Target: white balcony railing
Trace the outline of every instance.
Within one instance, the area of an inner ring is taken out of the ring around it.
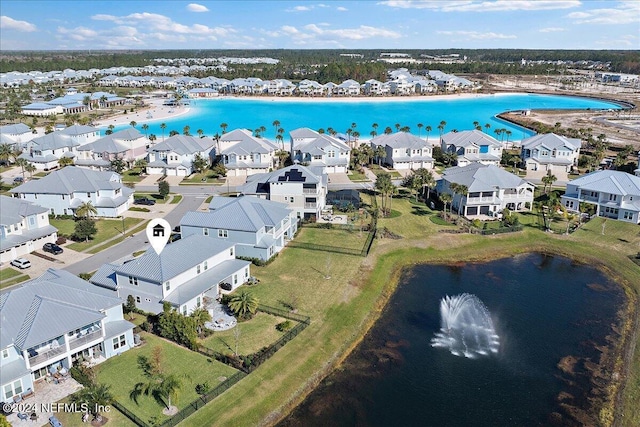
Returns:
[[[102,330],[98,330],[91,333],[84,335],[79,338],[71,339],[69,341],[69,345],[71,349],[75,349],[88,343],[96,340],[102,338]]]
[[[303,189],[303,194],[317,194],[317,188],[310,189],[306,188]]]
[[[39,351],[34,355],[29,358],[29,363],[32,368],[35,365],[39,364],[54,358],[59,355],[64,353],[66,350],[66,346],[62,345],[56,348],[44,351]]]
[[[304,206],[305,209],[316,209],[317,207],[317,203],[305,203]]]

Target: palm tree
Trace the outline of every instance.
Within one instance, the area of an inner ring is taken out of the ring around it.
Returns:
[[[428,142],[430,132],[432,131],[432,127],[429,125],[428,124],[425,128],[425,130],[427,133],[426,141],[427,140]]]
[[[250,318],[256,311],[259,303],[257,298],[247,291],[244,291],[239,293],[232,296],[229,301],[228,306],[235,314],[241,318]]]
[[[134,165],[135,167],[140,169],[140,170],[142,173],[148,164],[147,160],[143,158],[144,159],[139,159],[135,161]]]
[[[134,128],[136,127],[137,123],[135,120],[132,120],[130,123],[130,125]]]
[[[417,126],[419,130],[419,138],[421,135],[421,129],[425,126],[421,123],[418,123]]]
[[[488,135],[489,132],[490,127],[491,129],[491,124],[487,123],[484,126]]]
[[[104,95],[100,97],[100,104],[98,104],[102,107],[104,107],[106,104],[107,99],[108,99],[106,95]]]
[[[441,138],[442,136],[447,123],[445,122],[447,121],[442,120],[437,127],[440,133]]]
[[[91,201],[86,201],[88,202],[83,202],[76,210],[75,212],[76,216],[83,218],[88,218],[92,216],[97,215],[97,209],[93,206]]]
[[[372,126],[373,130],[372,132],[372,136],[378,135],[377,134],[377,128],[379,127],[378,123],[373,123]]]
[[[141,126],[142,130],[145,132],[145,137],[148,137],[147,132],[149,128],[149,125],[145,123]]]
[[[25,173],[26,169],[25,169],[29,163],[26,159],[22,158],[18,158],[14,160],[16,165],[21,167],[21,171],[23,179],[24,180],[25,178]]]
[[[197,308],[192,312],[190,316],[194,319],[196,327],[198,334],[201,334],[205,324],[211,321],[212,319],[211,315],[207,309],[201,308]]]
[[[448,193],[444,193],[440,194],[440,199],[444,205],[444,219],[447,220],[447,207],[450,202],[451,204],[452,198],[452,196]]]
[[[97,421],[102,421],[101,413],[99,412],[100,408],[106,408],[113,402],[113,396],[110,390],[110,387],[104,384],[91,384],[78,392],[70,396],[71,402],[79,406],[83,406],[89,409],[89,410]]]
[[[183,134],[187,136],[190,136],[190,127],[189,125],[185,125],[183,128]]]
[[[381,163],[381,159],[382,160],[386,158],[386,151],[385,147],[381,145],[377,145],[375,151],[374,149],[374,153],[378,160],[378,164],[380,167]]]
[[[63,168],[67,166],[73,165],[74,163],[73,159],[69,157],[64,157],[63,155],[58,161],[58,163],[61,168]]]
[[[27,163],[27,164],[25,167],[25,171],[29,173],[30,177],[30,180],[33,176],[33,172],[37,171],[36,170],[36,167],[31,163]]]
[[[220,126],[222,130],[223,135],[225,132],[226,134],[226,128],[227,130],[228,124],[226,123],[221,123]]]
[[[423,186],[427,188],[427,192],[425,200],[429,199],[431,189],[435,188],[436,184],[433,174],[430,170],[424,168],[420,168],[415,171],[416,175],[420,176],[420,179],[423,185]]]
[[[544,185],[543,189],[545,192],[545,194],[548,194],[547,187],[548,186],[550,190],[554,182],[557,181],[557,177],[551,173],[550,169],[547,173],[541,180]]]
[[[178,392],[183,385],[176,375],[171,374],[167,375],[160,373],[147,373],[148,381],[146,382],[140,382],[136,384],[130,394],[130,398],[137,402],[138,397],[142,395],[151,395],[158,400],[162,400],[165,404],[167,410],[170,411],[173,409],[172,404],[172,399],[176,400]]]
[[[278,131],[281,123],[279,122],[281,121],[276,120],[274,120],[272,124],[275,128],[277,134]]]
[[[163,142],[165,138],[165,130],[167,126],[164,122],[160,124],[160,128],[161,128],[162,132]]]
[[[12,157],[12,147],[11,145],[7,143],[2,143],[4,144],[0,144],[0,161],[6,162],[8,163],[10,158]]]
[[[395,125],[396,131],[400,131],[401,124],[397,123]]]
[[[375,188],[381,192],[382,200],[381,204],[383,216],[386,216],[387,210],[387,205],[386,203],[388,195],[392,193],[394,186],[389,173],[383,172],[378,175],[375,184]]]
[[[203,129],[197,129],[196,133],[197,133],[200,138],[203,138],[204,134],[204,133]]]
[[[455,187],[455,193],[460,196],[458,203],[458,215],[461,215],[462,201],[463,197],[467,197],[466,196],[468,192],[468,187],[462,184],[456,184]]]

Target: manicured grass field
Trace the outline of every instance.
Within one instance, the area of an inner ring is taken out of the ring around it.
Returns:
[[[149,193],[135,192],[134,195],[134,199],[147,197],[146,198],[153,200],[158,204],[162,204],[166,203],[169,197],[169,196],[165,199],[164,199],[157,193]]]
[[[370,181],[365,174],[356,172],[353,172],[347,175],[350,180],[354,182],[368,182]]]
[[[13,268],[9,267],[1,270],[0,271],[0,281],[2,281],[22,275],[23,273]]]
[[[101,244],[109,239],[122,234],[122,219],[99,219],[94,222],[98,232],[87,242],[75,242],[68,245],[69,249],[75,250],[81,252]],[[58,234],[71,235],[74,233],[75,221],[71,219],[50,219],[50,224],[58,229]],[[125,218],[125,230],[135,226],[143,220],[139,218]]]
[[[180,184],[206,184],[221,185],[225,183],[225,178],[218,178],[218,174],[216,174],[212,171],[207,171],[204,173],[195,173],[184,179]]]
[[[284,334],[275,329],[277,324],[285,321],[286,319],[259,312],[250,320],[238,323],[240,333],[238,337],[238,354],[243,355],[254,353],[262,348],[271,344],[280,338]],[[235,329],[229,329],[231,330],[215,332],[212,335],[201,341],[204,346],[224,354],[234,354],[236,349]]]
[[[182,200],[183,196],[178,194],[179,195],[173,195],[173,197],[171,199],[170,204],[178,204]]]
[[[142,332],[141,336],[146,342],[142,347],[130,350],[106,361],[97,367],[97,382],[109,385],[116,400],[135,414],[147,422],[154,418],[162,421],[168,417],[162,414],[164,404],[158,402],[151,396],[140,395],[136,404],[130,397],[130,393],[134,388],[136,383],[145,381],[145,377],[138,364],[138,356],[144,356],[150,359],[154,347],[158,346],[162,348],[163,370],[168,374],[175,374],[182,382],[178,400],[172,400],[172,404],[181,409],[198,397],[194,387],[198,384],[207,381],[212,388],[219,384],[221,378],[232,376],[235,370],[228,366],[150,334]]]
[[[31,277],[25,273],[9,267],[0,270],[0,289],[2,289],[27,280]]]
[[[102,412],[101,415],[109,421],[105,426],[116,427],[137,427],[137,425],[128,419],[128,418],[113,407],[109,407],[109,412]],[[55,415],[64,427],[84,427],[92,424],[82,422],[82,413],[76,412],[70,412],[59,411]],[[68,397],[59,401],[61,403],[69,403],[70,401],[69,397]],[[48,427],[50,424],[46,424]]]
[[[138,168],[132,168],[132,169],[125,171],[121,174],[123,183],[124,182],[129,182],[136,183],[142,181],[143,177],[141,175],[141,170]]]
[[[296,242],[302,242],[353,249],[362,249],[367,237],[367,231],[360,232],[359,224],[353,224],[353,231],[334,228],[330,229],[304,227],[304,233],[300,233],[295,239]]]

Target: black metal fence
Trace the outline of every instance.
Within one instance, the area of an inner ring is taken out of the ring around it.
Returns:
[[[117,401],[111,401],[112,406],[116,408],[120,412],[132,421],[132,422],[141,427],[150,427],[149,424],[144,421],[137,416]]]

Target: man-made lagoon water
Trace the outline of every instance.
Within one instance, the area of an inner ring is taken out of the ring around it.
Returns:
[[[277,120],[286,132],[303,127],[315,130],[332,128],[339,133],[345,133],[355,123],[361,139],[370,139],[374,123],[378,123],[377,134],[382,134],[387,126],[395,132],[397,123],[400,127],[409,126],[411,133],[427,137],[427,126],[432,127],[429,136],[433,138],[439,135],[438,127],[441,121],[447,122],[444,131],[473,129],[477,121],[486,132],[485,124],[490,124],[489,133],[495,137],[494,129],[503,128],[511,131],[510,141],[519,140],[531,136],[532,132],[496,118],[495,115],[506,111],[534,109],[619,109],[620,105],[594,99],[576,97],[530,94],[500,94],[496,95],[479,95],[475,97],[458,97],[454,95],[445,98],[433,99],[429,98],[385,101],[364,98],[360,101],[335,99],[314,101],[276,100],[266,100],[224,97],[210,100],[191,100],[190,112],[171,119],[159,120],[147,119],[144,113],[136,120],[138,128],[145,123],[149,125],[147,133],[156,135],[160,142],[163,134],[160,124],[166,122],[165,138],[172,129],[182,134],[186,125],[194,136],[199,128],[208,136],[223,132],[220,126],[223,122],[228,125],[227,132],[237,128],[256,129],[265,126],[263,137],[275,140],[276,130],[272,123]],[[124,125],[115,129],[119,130],[128,127]],[[283,137],[287,141],[289,137],[287,132]],[[417,128],[419,123],[423,124],[423,128]]]
[[[585,408],[588,394],[593,387],[583,366],[586,359],[598,364],[600,355],[595,346],[605,346],[624,296],[620,288],[600,272],[591,267],[577,264],[566,258],[537,254],[529,254],[487,263],[458,266],[427,265],[414,267],[406,273],[379,320],[338,371],[331,374],[280,426],[502,426],[579,425],[560,405],[559,396],[564,396],[561,403]],[[484,325],[499,344],[496,352],[470,352],[471,357],[463,357],[462,350],[455,356],[447,346],[433,345],[433,338],[457,325],[470,331]],[[468,295],[458,299],[442,300],[447,295]],[[470,308],[468,317],[453,312]],[[487,313],[492,320],[483,319]]]

